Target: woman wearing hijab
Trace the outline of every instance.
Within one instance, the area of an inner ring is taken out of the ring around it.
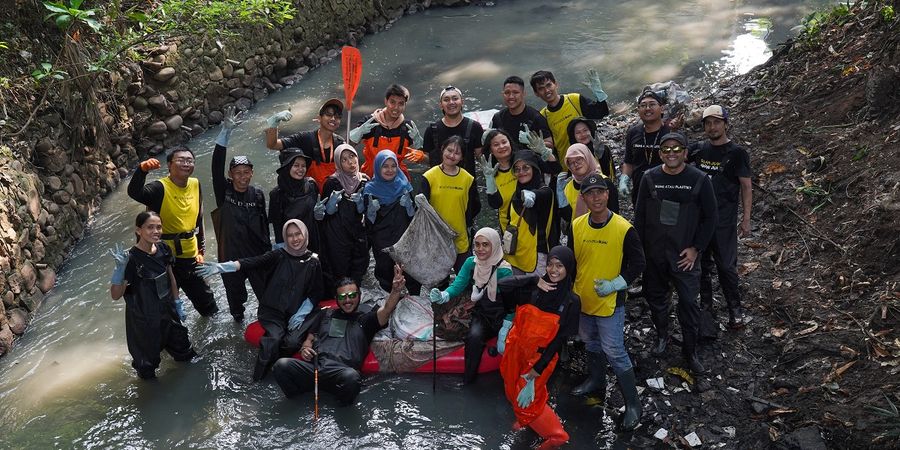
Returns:
[[[516,187],[511,199],[508,212],[510,228],[515,226],[517,235],[514,252],[509,252],[505,257],[517,274],[536,273],[542,276],[546,263],[546,256],[549,249],[549,238],[555,209],[553,192],[544,183],[540,158],[531,150],[522,150],[515,153],[513,160],[513,171],[517,180]]]
[[[615,183],[602,173],[596,160],[587,146],[581,143],[571,144],[566,153],[566,162],[572,177],[565,173],[559,174],[556,187],[556,199],[559,206],[559,214],[568,219],[570,224],[578,217],[588,212],[587,206],[579,194],[580,184],[592,174],[597,174],[604,178],[610,190],[608,208],[612,211],[618,213],[619,209],[617,189]]]
[[[323,297],[321,268],[317,256],[308,249],[308,230],[301,220],[289,219],[284,225],[282,231],[285,246],[254,257],[245,258],[235,261],[216,263],[204,263],[197,273],[204,277],[220,273],[235,272],[239,270],[264,272],[268,281],[264,295],[260,298],[257,318],[266,332],[260,341],[260,346],[253,377],[255,381],[264,377],[273,363],[281,356],[288,356],[299,350],[299,342],[285,343],[287,332],[299,329],[305,318]]]
[[[407,229],[415,211],[410,193],[413,189],[406,176],[399,168],[399,162],[394,151],[385,149],[376,154],[374,165],[374,179],[364,185],[363,194],[366,204],[366,226],[369,242],[372,248],[375,262],[374,274],[382,289],[390,293],[393,278],[394,260],[381,250],[395,244]],[[411,294],[418,295],[422,285],[407,275],[406,287]]]
[[[581,303],[578,296],[572,290],[576,269],[575,256],[570,248],[557,246],[549,251],[545,275],[541,276],[535,274],[510,277],[498,282],[505,301],[517,304],[514,322],[505,341],[506,348],[500,367],[507,398],[513,406],[518,426],[529,426],[545,440],[539,448],[557,448],[570,438],[563,428],[558,417],[547,403],[548,397],[547,382],[552,374],[558,360],[558,355],[567,338],[578,332]]]
[[[509,222],[509,204],[516,188],[516,178],[512,169],[513,154],[519,149],[517,143],[503,130],[494,129],[489,131],[485,137],[484,144],[490,151],[492,158],[491,162],[497,162],[492,166],[483,155],[478,158],[485,178],[488,203],[490,207],[498,210],[500,231],[504,233]]]
[[[288,219],[300,219],[307,227],[309,232],[308,241],[308,247],[312,252],[321,253],[318,225],[314,219],[314,207],[318,199],[318,190],[315,180],[307,175],[311,159],[299,149],[290,148],[282,151],[281,156],[284,160],[281,166],[276,170],[277,176],[277,186],[270,191],[269,218],[275,232],[275,240],[278,247],[284,246],[284,241],[282,235],[276,231],[281,230]]]
[[[594,121],[583,117],[579,117],[570,121],[567,128],[567,132],[570,143],[580,143],[588,147],[589,151],[599,163],[598,167],[603,175],[615,181],[615,176],[614,163],[609,148],[597,140],[597,127]]]
[[[321,255],[328,270],[325,274],[328,293],[333,293],[336,281],[346,277],[352,278],[358,285],[362,285],[362,279],[367,270],[369,259],[365,231],[363,223],[364,199],[362,193],[368,177],[359,171],[359,162],[356,150],[350,144],[340,144],[335,151],[335,173],[328,177],[323,187],[322,198],[316,205],[315,218],[320,221],[320,232],[324,243]]]
[[[502,324],[505,313],[504,305],[498,294],[497,284],[499,280],[512,275],[512,271],[508,263],[503,260],[502,246],[499,234],[495,229],[485,227],[477,231],[474,240],[474,255],[466,259],[453,282],[444,292],[434,288],[430,291],[429,297],[433,303],[443,304],[458,296],[471,286],[471,300],[477,303],[472,310],[472,318],[465,342],[465,357],[464,384],[475,382],[485,344],[490,339],[497,336]]]

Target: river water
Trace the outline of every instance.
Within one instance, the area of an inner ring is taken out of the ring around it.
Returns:
[[[124,184],[107,198],[60,272],[57,284],[12,352],[0,360],[0,448],[230,448],[235,447],[364,448],[526,448],[538,439],[529,431],[511,431],[514,416],[503,395],[499,374],[486,374],[474,385],[463,388],[457,375],[440,376],[434,393],[430,376],[382,374],[369,377],[356,407],[340,408],[323,394],[320,419],[314,425],[312,399],[285,400],[271,378],[259,384],[250,381],[254,350],[242,341],[242,327],[231,321],[219,279],[214,285],[222,312],[212,319],[201,318],[188,306],[187,327],[201,358],[183,366],[164,356],[158,380],[144,383],[134,376],[125,344],[124,303],[110,300],[107,285],[114,261],[103,253],[115,243],[133,242],[133,218],[143,208],[127,197]],[[401,19],[388,31],[365,38],[360,47],[364,61],[362,83],[352,112],[356,119],[380,106],[384,89],[391,82],[403,83],[413,92],[406,114],[422,129],[439,116],[438,93],[450,83],[463,89],[467,111],[500,107],[502,79],[514,73],[526,79],[537,69],[553,70],[564,92],[589,92],[580,84],[588,67],[599,70],[611,103],[630,102],[645,84],[672,79],[699,89],[765,61],[772,45],[790,36],[790,28],[825,0],[715,0],[557,1],[501,1],[499,6],[431,10]],[[255,182],[268,191],[274,184],[275,154],[263,148],[264,117],[289,107],[295,115],[281,133],[315,128],[312,118],[321,102],[328,97],[343,97],[339,63],[334,62],[309,74],[298,84],[258,103],[232,137],[229,153],[249,155],[255,164]],[[553,401],[571,437],[571,448],[613,448],[615,439],[610,417],[565,395],[575,381],[560,373],[552,384]],[[190,143],[198,154],[196,174],[205,188],[205,205],[213,205],[209,165],[215,128]],[[538,99],[529,95],[528,103],[539,108]],[[213,235],[207,220],[207,236]]]

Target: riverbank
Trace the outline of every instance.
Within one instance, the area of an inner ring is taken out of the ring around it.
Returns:
[[[278,27],[247,26],[219,39],[189,36],[156,44],[137,44],[124,63],[105,72],[86,87],[75,82],[67,85],[58,69],[77,79],[79,69],[60,65],[32,75],[26,69],[44,61],[60,61],[61,48],[74,43],[44,20],[46,11],[40,1],[27,0],[17,7],[0,10],[0,22],[10,31],[2,37],[0,143],[0,266],[5,274],[0,281],[0,356],[9,351],[16,337],[22,334],[45,294],[50,290],[69,250],[80,238],[102,200],[140,160],[183,142],[220,123],[226,106],[247,110],[271,93],[299,82],[307,73],[338,57],[341,45],[355,45],[362,36],[388,29],[398,18],[435,6],[462,6],[474,3],[468,0],[384,0],[359,4],[355,1],[305,2],[294,18]]]

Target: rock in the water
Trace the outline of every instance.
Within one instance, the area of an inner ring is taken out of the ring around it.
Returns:
[[[9,310],[8,311],[9,319],[8,324],[9,328],[14,334],[19,335],[23,334],[28,322],[28,313],[22,308],[14,308]]]

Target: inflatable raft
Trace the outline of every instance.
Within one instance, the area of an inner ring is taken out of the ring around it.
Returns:
[[[385,339],[377,339],[371,344],[369,353],[365,359],[361,368],[361,373],[368,374],[381,372],[432,373],[435,366],[432,355],[432,342],[417,340]],[[436,372],[448,374],[463,374],[465,365],[463,343],[438,340],[437,348]],[[496,346],[496,337],[487,343],[481,359],[479,373],[493,372],[499,370],[501,355],[492,356],[488,350]],[[254,321],[247,326],[244,335],[245,340],[257,348],[264,331],[258,321]],[[336,308],[336,303],[332,300],[321,302],[320,306]],[[413,355],[420,355],[418,359]],[[295,359],[300,356],[295,354]]]

